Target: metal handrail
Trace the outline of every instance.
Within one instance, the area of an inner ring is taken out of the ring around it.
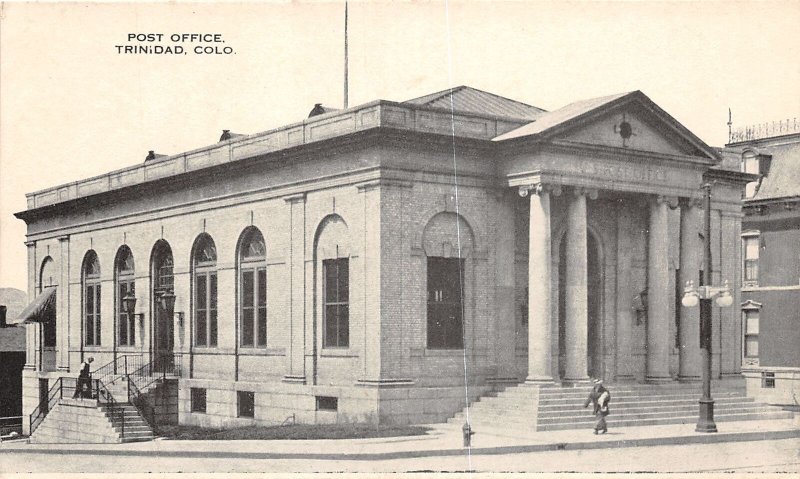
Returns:
[[[128,369],[125,376],[128,383],[128,402],[136,408],[154,432],[157,432],[158,427],[155,415],[155,406],[151,404],[149,399],[144,392],[154,383],[166,380],[167,374],[180,376],[182,368],[182,353],[172,353],[165,355],[159,355],[152,361],[143,364],[143,360],[128,365]]]
[[[156,434],[157,430],[155,418],[155,407],[150,404],[146,396],[142,393],[140,388],[136,386],[134,379],[128,376],[128,402],[136,408],[145,421]]]
[[[113,424],[114,417],[118,415],[121,419],[120,421],[121,425],[121,437],[125,438],[125,412],[124,407],[118,405],[118,403],[101,379],[94,379],[95,389],[98,406],[104,403],[109,408]]]
[[[128,354],[115,356],[113,360],[103,365],[92,371],[92,376],[111,384],[128,374],[130,364],[142,362],[144,357],[142,353],[136,354]],[[111,377],[111,381],[106,380]]]

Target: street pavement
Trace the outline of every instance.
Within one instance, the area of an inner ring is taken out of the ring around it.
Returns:
[[[610,429],[609,434],[596,436],[589,430],[554,431],[509,435],[501,428],[477,431],[471,447],[463,448],[460,428],[454,425],[435,424],[427,435],[410,437],[328,440],[219,441],[189,441],[167,440],[114,445],[90,444],[69,444],[35,445],[20,441],[0,443],[0,474],[19,473],[79,473],[216,472],[439,472],[644,472],[799,472],[800,431],[791,420],[775,421],[747,421],[718,424],[719,433],[695,433],[693,424]]]

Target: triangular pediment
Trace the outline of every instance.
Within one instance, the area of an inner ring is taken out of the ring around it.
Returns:
[[[576,145],[585,145],[618,148],[624,150],[650,152],[667,155],[697,157],[719,161],[718,153],[706,144],[640,92],[635,92],[577,102],[544,115],[536,121],[500,136],[494,141],[504,141],[528,137],[538,141],[563,142]]]

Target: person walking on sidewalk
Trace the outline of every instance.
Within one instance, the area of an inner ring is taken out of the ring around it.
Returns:
[[[607,425],[605,417],[609,414],[609,407],[608,407],[611,397],[610,392],[604,387],[601,379],[595,379],[593,388],[584,404],[584,407],[588,407],[589,403],[593,405],[593,412],[596,419],[596,423],[594,429],[594,434],[600,433],[605,434],[607,431]]]
[[[84,397],[91,397],[91,378],[90,365],[93,361],[93,357],[90,357],[82,362],[74,393],[73,398]]]

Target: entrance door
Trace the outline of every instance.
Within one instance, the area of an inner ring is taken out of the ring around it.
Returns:
[[[49,409],[48,392],[49,394],[49,380],[40,378],[39,381],[39,405],[41,413],[47,413]]]

